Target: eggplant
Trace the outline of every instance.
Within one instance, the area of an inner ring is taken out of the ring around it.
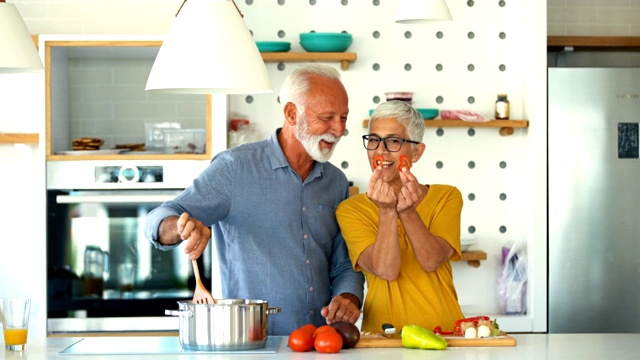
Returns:
[[[347,349],[351,348],[355,346],[359,340],[360,336],[360,332],[358,328],[353,324],[349,322],[343,321],[337,322],[329,324],[338,331],[343,341],[342,349]]]

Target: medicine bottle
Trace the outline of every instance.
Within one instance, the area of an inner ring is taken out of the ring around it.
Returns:
[[[495,118],[504,120],[509,119],[509,102],[506,94],[498,94],[498,96],[495,105]]]

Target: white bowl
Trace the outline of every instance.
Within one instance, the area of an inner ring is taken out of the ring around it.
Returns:
[[[460,238],[461,244],[461,251],[464,252],[468,251],[470,247],[471,246],[477,243],[477,239],[476,237],[468,236],[464,236]]]

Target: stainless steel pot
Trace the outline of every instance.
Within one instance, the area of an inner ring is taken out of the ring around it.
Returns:
[[[260,300],[228,299],[216,299],[216,304],[197,304],[190,302],[178,302],[179,310],[165,310],[165,315],[179,316],[179,340],[183,350],[205,351],[226,350],[224,351],[259,349],[266,346],[268,327],[268,315],[281,312],[281,308],[268,308],[268,301]]]

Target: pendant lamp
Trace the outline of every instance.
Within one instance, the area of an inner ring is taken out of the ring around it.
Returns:
[[[445,0],[401,0],[396,16],[396,23],[411,24],[424,22],[430,20],[453,20]]]
[[[23,20],[14,4],[8,4],[4,0],[0,0],[0,73],[15,73],[36,72],[43,69],[43,65],[38,54],[37,49],[31,36]]]
[[[166,36],[155,60],[146,85],[146,91],[169,93],[196,94],[255,94],[272,92],[272,88],[264,62],[253,38],[234,2],[230,0],[185,0]]]

